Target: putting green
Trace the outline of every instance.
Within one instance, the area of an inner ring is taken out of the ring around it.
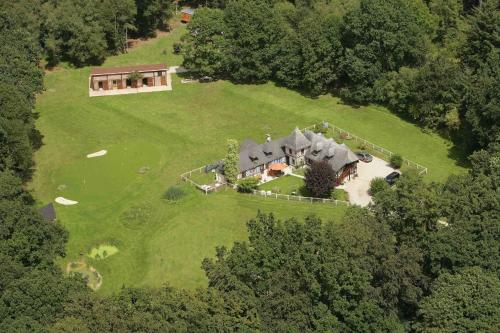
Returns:
[[[92,248],[88,256],[93,259],[99,260],[104,259],[115,254],[119,251],[117,247],[115,246],[103,244],[95,248]]]

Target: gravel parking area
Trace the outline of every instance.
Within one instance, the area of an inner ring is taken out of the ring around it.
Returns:
[[[372,162],[366,163],[359,160],[358,167],[358,175],[355,179],[348,181],[345,185],[338,187],[345,190],[349,195],[349,200],[352,204],[356,204],[365,207],[371,202],[371,197],[368,193],[371,179],[378,177],[383,177],[396,170],[389,166],[388,162],[374,156]]]

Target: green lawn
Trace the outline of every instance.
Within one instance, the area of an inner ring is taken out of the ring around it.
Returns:
[[[231,190],[205,195],[183,184],[188,195],[176,203],[169,203],[161,197],[167,188],[180,183],[179,174],[223,158],[228,137],[242,140],[248,137],[260,142],[268,132],[274,137],[286,135],[296,126],[303,127],[325,120],[429,167],[429,180],[443,180],[447,175],[464,171],[450,156],[450,143],[436,135],[422,132],[419,128],[396,117],[382,107],[372,106],[356,108],[341,104],[337,98],[331,96],[309,99],[296,92],[278,87],[271,83],[259,85],[237,85],[223,81],[207,84],[181,84],[179,78],[174,77],[174,91],[168,92],[89,98],[87,87],[90,68],[62,69],[48,74],[45,81],[47,90],[37,99],[37,111],[40,115],[36,125],[44,136],[44,145],[36,154],[36,172],[31,187],[39,203],[49,202],[60,196],[79,201],[77,206],[56,206],[58,219],[70,232],[67,255],[60,263],[63,269],[69,261],[85,259],[90,248],[104,244],[114,244],[120,251],[104,260],[91,262],[103,278],[102,293],[109,293],[126,286],[158,286],[167,281],[173,286],[193,288],[207,283],[199,264],[204,257],[213,256],[217,245],[231,245],[234,241],[247,239],[245,222],[256,215],[257,211],[274,212],[280,217],[303,216],[314,212],[326,219],[340,221],[345,209],[322,205],[290,202],[235,193]],[[172,54],[172,43],[182,35],[182,27],[170,35],[146,43],[126,54],[109,58],[105,65],[116,65],[165,62],[171,65],[180,64],[181,58]],[[88,160],[84,155],[106,148],[108,155]],[[136,210],[145,215],[133,222],[123,218]]]
[[[272,191],[273,193],[288,194],[292,194],[293,191],[297,195],[302,195],[301,190],[304,186],[304,180],[300,178],[292,176],[284,176],[259,186],[259,190]]]

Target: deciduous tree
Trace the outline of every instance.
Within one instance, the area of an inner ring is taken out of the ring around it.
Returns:
[[[305,184],[308,191],[315,197],[329,197],[332,189],[334,188],[336,179],[336,175],[331,166],[325,161],[319,161],[311,164],[309,168],[306,169],[305,174]]]

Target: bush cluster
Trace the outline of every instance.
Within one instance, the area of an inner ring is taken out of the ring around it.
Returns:
[[[253,177],[249,177],[238,181],[237,188],[238,192],[245,193],[251,193],[252,191],[257,189],[259,184],[259,180],[257,178]]]
[[[403,158],[400,154],[393,154],[390,159],[390,163],[393,168],[398,169],[402,167],[404,159]]]

